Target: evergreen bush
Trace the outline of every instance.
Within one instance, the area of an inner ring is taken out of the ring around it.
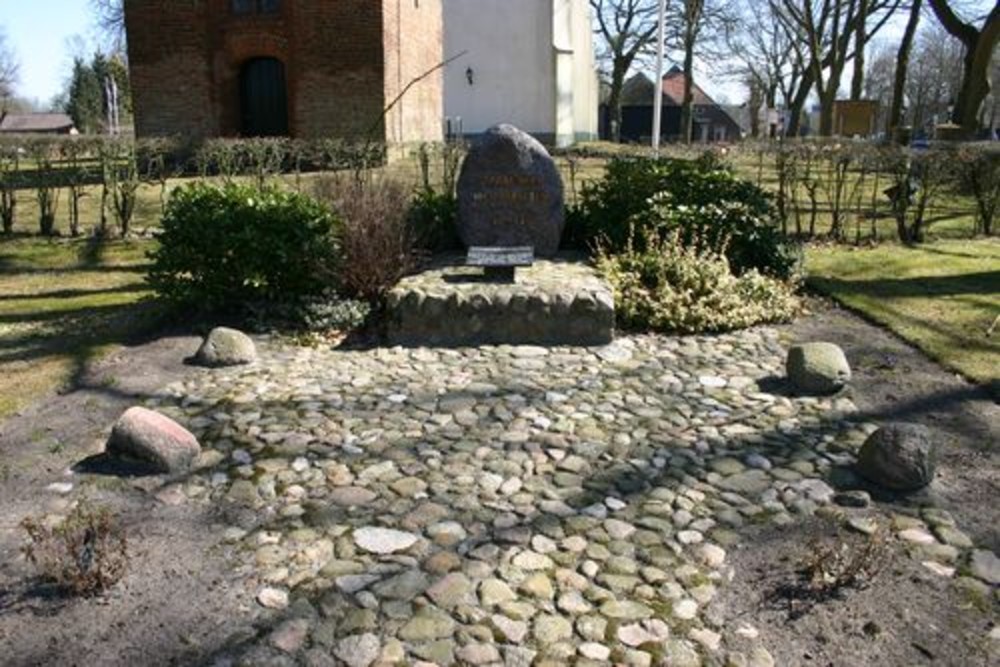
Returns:
[[[157,249],[149,255],[153,261],[148,280],[160,295],[173,302],[190,304],[207,311],[237,311],[252,302],[288,302],[304,296],[317,295],[338,282],[341,222],[329,209],[309,197],[291,192],[231,183],[220,186],[197,183],[176,189],[168,202]]]

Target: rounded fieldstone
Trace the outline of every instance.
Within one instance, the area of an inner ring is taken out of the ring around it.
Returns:
[[[350,667],[368,667],[378,659],[381,646],[379,638],[372,633],[345,637],[339,641],[335,649],[336,656]]]
[[[336,488],[331,491],[329,497],[330,502],[336,505],[346,507],[367,505],[377,499],[378,495],[371,490],[360,487],[349,486]]]
[[[289,603],[289,597],[287,592],[279,589],[271,588],[264,588],[258,593],[257,600],[261,606],[271,609],[283,609],[287,607]]]
[[[148,465],[157,472],[166,473],[184,472],[190,469],[202,449],[194,435],[177,423],[164,415],[142,407],[133,407],[126,411],[115,424],[106,445],[107,453],[113,456],[136,460]]]
[[[353,535],[355,544],[364,550],[372,553],[384,555],[406,550],[415,544],[419,538],[413,534],[393,529],[368,526],[356,530]]]
[[[564,187],[557,166],[543,145],[528,134],[509,124],[501,124],[487,130],[471,149],[463,164],[457,188],[459,212],[458,232],[466,246],[532,246],[538,256],[549,257],[557,253],[565,223],[564,206]]]
[[[845,355],[841,348],[835,344],[823,342],[814,342],[794,346],[789,350],[786,361],[786,371],[789,382],[794,390],[808,394],[828,394],[837,392],[851,380],[851,370]]]
[[[535,638],[540,644],[545,645],[567,640],[572,637],[573,631],[571,622],[567,619],[561,616],[549,614],[538,615],[534,622],[533,629],[533,634]]]
[[[912,491],[925,487],[933,480],[936,464],[936,445],[929,430],[922,425],[898,423],[884,425],[869,436],[859,451],[856,467],[859,474],[878,485],[897,491]]]
[[[1000,559],[993,552],[986,550],[974,550],[970,556],[969,561],[969,568],[972,574],[978,578],[988,583],[996,586],[1000,586]]]
[[[243,365],[253,363],[257,358],[256,348],[254,343],[246,334],[234,329],[223,327],[217,327],[209,333],[195,356],[195,362],[201,365],[209,367],[222,367]]]

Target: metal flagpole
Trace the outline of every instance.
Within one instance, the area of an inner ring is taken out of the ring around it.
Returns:
[[[654,83],[653,116],[652,147],[655,155],[659,154],[660,141],[662,122],[662,84],[664,73],[664,50],[666,11],[666,0],[659,0],[659,21],[657,42],[656,77]]]

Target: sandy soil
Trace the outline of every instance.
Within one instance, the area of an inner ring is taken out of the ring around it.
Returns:
[[[30,578],[31,573],[19,552],[23,534],[18,525],[24,517],[65,511],[66,500],[46,488],[50,483],[80,481],[69,471],[74,465],[101,451],[110,427],[119,414],[151,392],[193,370],[182,362],[197,349],[198,338],[169,337],[120,351],[95,364],[76,390],[41,401],[0,426],[0,569],[0,663],[6,666],[33,665],[95,666],[100,665],[187,665],[229,641],[240,641],[249,634],[258,609],[247,606],[253,594],[242,589],[242,576],[230,569],[225,545],[211,515],[192,505],[169,506],[154,499],[164,479],[98,476],[88,487],[88,498],[119,513],[128,537],[130,562],[124,580],[101,598],[66,600],[50,596]]]
[[[855,666],[865,665],[974,667],[1000,664],[996,645],[990,647],[986,636],[999,620],[997,601],[972,597],[955,588],[952,581],[933,574],[897,545],[890,549],[889,560],[868,588],[844,590],[838,598],[792,610],[778,589],[797,580],[797,571],[809,554],[811,544],[836,539],[836,529],[828,522],[817,519],[780,528],[762,527],[743,534],[745,541],[731,556],[736,577],[715,603],[717,612],[726,623],[747,624],[757,629],[778,665]],[[828,303],[813,302],[813,313],[785,329],[790,341],[829,340],[843,346],[855,375],[849,392],[860,409],[859,418],[882,422],[895,420],[919,422],[933,430],[942,445],[936,482],[926,491],[905,497],[885,496],[870,488],[876,500],[871,509],[855,513],[884,520],[889,513],[910,514],[927,505],[948,510],[978,547],[1000,551],[1000,454],[1000,409],[985,387],[977,386],[942,368],[892,334]]]

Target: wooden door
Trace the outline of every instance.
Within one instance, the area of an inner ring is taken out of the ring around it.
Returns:
[[[273,58],[256,58],[246,62],[242,68],[240,85],[241,89],[242,136],[253,137],[287,136],[289,132],[288,123],[288,104],[284,63]]]

